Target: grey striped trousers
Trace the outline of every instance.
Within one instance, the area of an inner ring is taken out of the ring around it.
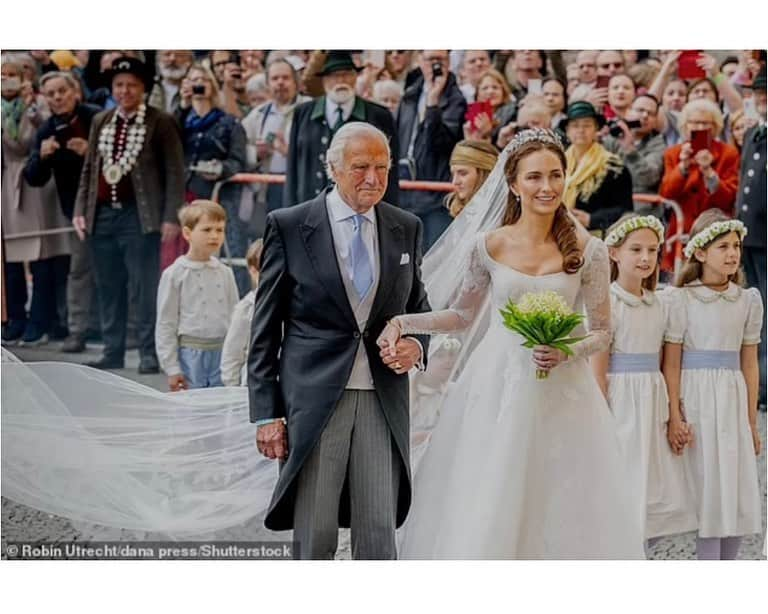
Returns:
[[[346,390],[340,400],[313,450],[299,473],[294,514],[294,540],[298,546],[298,559],[333,559],[338,545],[338,517],[341,493],[348,473],[349,479],[352,554],[354,559],[396,559],[395,534],[397,501],[400,467],[398,454],[375,393],[371,390]]]

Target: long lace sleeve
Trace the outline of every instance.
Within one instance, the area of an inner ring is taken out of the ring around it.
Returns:
[[[469,327],[483,303],[490,281],[490,276],[481,252],[485,236],[480,236],[469,257],[469,264],[461,284],[460,290],[448,309],[417,314],[408,314],[397,316],[393,319],[400,326],[402,334],[431,334],[446,333],[463,330]]]
[[[610,268],[608,250],[604,243],[592,237],[585,248],[585,262],[581,273],[583,298],[587,317],[587,338],[571,346],[576,357],[585,357],[597,352],[606,350],[610,347],[611,335],[610,283]]]

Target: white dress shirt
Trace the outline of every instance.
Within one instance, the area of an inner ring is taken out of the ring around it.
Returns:
[[[332,130],[335,125],[338,117],[337,110],[340,106],[342,110],[342,116],[345,123],[349,118],[350,117],[355,104],[355,96],[352,96],[349,101],[341,105],[340,105],[330,100],[326,95],[325,102],[325,114],[328,125]]]
[[[161,368],[168,376],[182,374],[178,358],[179,335],[185,335],[208,340],[223,340],[226,335],[233,309],[239,300],[239,296],[232,269],[213,257],[205,262],[190,260],[186,255],[182,255],[162,273],[157,296],[157,318],[155,334],[156,350]]]

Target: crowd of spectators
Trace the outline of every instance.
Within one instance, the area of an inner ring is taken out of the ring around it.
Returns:
[[[670,237],[686,232],[699,212],[713,206],[742,219],[749,228],[744,257],[750,284],[760,287],[765,301],[765,125],[766,119],[765,50],[732,52],[580,50],[564,51],[509,50],[327,51],[286,50],[31,51],[2,54],[2,175],[4,343],[36,344],[64,338],[66,351],[83,351],[87,338],[101,336],[108,350],[99,367],[120,365],[125,347],[139,347],[146,373],[157,368],[150,331],[159,274],[186,248],[177,220],[183,204],[215,196],[227,212],[225,255],[243,259],[250,244],[261,236],[267,212],[312,198],[328,186],[325,154],[334,131],[349,121],[371,122],[391,137],[392,166],[386,200],[418,215],[424,226],[425,249],[434,243],[476,190],[485,168],[520,129],[538,126],[559,130],[568,148],[567,203],[580,223],[598,235],[628,210],[652,211],[665,221]],[[635,201],[636,194],[659,194],[683,207],[683,229],[665,208]],[[398,189],[398,179],[453,182],[457,193]],[[214,194],[218,183],[243,172],[285,176],[285,182],[226,184]],[[117,167],[115,184],[105,179],[105,137]],[[249,292],[252,283],[245,267],[235,267],[240,296]],[[671,269],[673,252],[664,250],[664,267]]]

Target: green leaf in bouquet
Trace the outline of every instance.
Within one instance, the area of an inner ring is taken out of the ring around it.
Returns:
[[[572,337],[563,339],[559,339],[558,341],[569,345],[572,344],[576,343],[583,340],[587,338],[587,336],[582,336],[580,337]]]

